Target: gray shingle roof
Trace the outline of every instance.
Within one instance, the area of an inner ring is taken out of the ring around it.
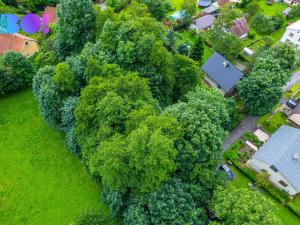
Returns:
[[[203,7],[207,7],[211,5],[212,4],[212,0],[198,0],[197,5]]]
[[[285,178],[292,184],[295,189],[300,192],[300,159],[296,160],[292,158],[296,154],[300,154],[300,129],[295,128],[286,126],[281,126],[272,136],[261,148],[253,157],[254,157],[270,165],[274,165]]]
[[[202,67],[203,72],[205,72],[210,79],[211,79],[222,88],[225,92],[229,92],[244,75],[236,66],[231,63],[217,52],[214,52],[213,54],[206,62]],[[224,63],[224,62],[229,64],[225,68]]]
[[[206,15],[204,16],[203,16],[195,20],[194,22],[198,30],[200,30],[208,28],[212,26],[215,20],[215,17],[212,15]]]

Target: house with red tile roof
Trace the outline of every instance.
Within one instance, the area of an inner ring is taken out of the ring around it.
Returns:
[[[4,54],[4,53],[12,51],[20,53],[26,57],[30,57],[35,54],[39,50],[37,41],[33,39],[18,33],[14,34],[0,34],[0,54]]]
[[[57,19],[56,11],[56,7],[47,6],[45,9],[44,14],[47,14],[49,18],[49,23],[56,23]]]
[[[237,19],[235,20],[231,28],[231,32],[237,36],[243,39],[245,39],[247,36],[250,30],[245,17],[241,17],[243,18]]]

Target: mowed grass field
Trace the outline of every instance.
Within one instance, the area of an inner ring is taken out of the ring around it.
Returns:
[[[0,225],[66,225],[71,223],[75,217],[88,208],[95,208],[100,210],[103,214],[108,215],[108,210],[100,201],[100,195],[101,187],[94,182],[90,177],[81,162],[69,152],[64,142],[63,136],[56,131],[50,128],[44,123],[39,115],[38,108],[32,94],[31,90],[25,90],[4,98],[0,98]]]

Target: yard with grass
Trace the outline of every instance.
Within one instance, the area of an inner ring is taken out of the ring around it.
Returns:
[[[180,10],[181,8],[181,6],[184,0],[171,0],[170,3],[171,1],[172,8],[174,8],[176,10]]]
[[[39,115],[38,108],[32,94],[31,90],[25,90],[0,99],[0,208],[0,224],[7,225],[67,225],[71,223],[74,218],[88,208],[92,208],[99,209],[106,217],[110,211],[100,201],[100,196],[101,186],[92,180],[81,161],[69,152],[64,142],[63,135],[52,129],[47,126]]]
[[[268,114],[259,118],[256,123],[262,125],[263,129],[270,134],[271,134],[277,131],[277,130],[280,126],[285,125],[291,126],[291,125],[287,120],[287,118],[285,114],[281,112],[276,112],[270,119],[271,114]]]
[[[300,224],[300,218],[295,215],[291,212],[284,206],[282,205],[271,197],[270,195],[264,192],[262,192],[266,197],[271,199],[274,203],[277,209],[277,214],[281,219],[285,225],[293,225]],[[249,182],[251,182],[248,178],[237,169],[233,166],[231,167],[232,171],[236,174],[236,179],[229,184],[238,188],[246,188],[250,189],[250,187],[248,185]]]

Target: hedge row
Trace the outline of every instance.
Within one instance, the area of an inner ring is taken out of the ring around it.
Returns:
[[[286,207],[296,215],[299,217],[300,217],[300,208],[292,202],[290,202],[286,204]]]

